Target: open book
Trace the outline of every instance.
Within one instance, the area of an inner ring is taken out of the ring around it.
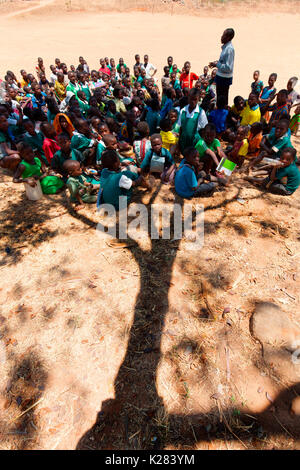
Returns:
[[[222,158],[216,170],[217,171],[221,173],[222,171],[226,176],[230,176],[236,167],[236,164],[224,157],[225,158]]]

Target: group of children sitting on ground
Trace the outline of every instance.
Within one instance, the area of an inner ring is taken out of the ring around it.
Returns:
[[[68,67],[58,59],[50,66],[51,74],[47,76],[42,58],[37,59],[36,76],[21,69],[21,81],[9,70],[0,85],[0,166],[13,172],[13,181],[34,187],[40,183],[43,194],[56,194],[67,186],[74,209],[79,210],[86,203],[109,203],[119,209],[119,196],[124,195],[130,201],[133,188],[139,186],[150,189],[150,174],[157,175],[163,184],[174,185],[176,193],[184,198],[212,195],[216,188],[229,185],[233,169],[246,173],[244,178],[277,194],[290,195],[300,186],[300,173],[297,167],[296,151],[291,144],[291,134],[297,134],[300,118],[300,97],[295,90],[297,78],[293,77],[287,82],[287,88],[277,92],[275,85],[277,74],[271,74],[266,87],[261,80],[259,71],[254,72],[250,93],[247,99],[237,95],[229,108],[223,96],[216,96],[215,69],[209,74],[209,67],[205,67],[201,76],[191,72],[191,63],[186,61],[181,71],[173,61],[173,57],[168,57],[161,82],[162,92],[153,78],[157,71],[146,54],[142,63],[136,54],[133,75],[121,57],[116,67],[114,59],[100,59],[100,69],[90,71],[85,59],[80,56],[78,68]],[[291,119],[292,110],[296,111]]]

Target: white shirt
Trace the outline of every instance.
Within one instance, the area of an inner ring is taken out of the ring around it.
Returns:
[[[122,188],[129,190],[132,186],[133,181],[125,175],[122,175],[119,181],[119,187]]]
[[[146,71],[146,79],[147,79],[151,78],[153,74],[156,69],[156,68],[153,64],[149,63],[148,63],[146,67],[143,65],[140,67]],[[153,73],[151,74],[150,72],[152,71]]]
[[[186,113],[186,117],[189,118],[193,118],[195,113],[200,113],[199,120],[198,118],[197,131],[198,131],[206,126],[208,122],[207,117],[203,109],[198,106],[200,105],[198,105],[193,109],[191,113],[189,111],[189,105],[186,106],[186,107],[181,110],[178,121],[177,123],[180,128],[181,124],[181,119],[183,111],[187,112]]]
[[[51,73],[50,77],[50,81],[51,83],[55,83],[57,80],[57,75],[53,73]]]

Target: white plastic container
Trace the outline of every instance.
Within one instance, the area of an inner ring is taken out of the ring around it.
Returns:
[[[36,201],[41,199],[43,195],[40,183],[39,181],[36,181],[36,186],[34,187],[30,186],[28,183],[24,182],[25,189],[27,198],[32,201]]]

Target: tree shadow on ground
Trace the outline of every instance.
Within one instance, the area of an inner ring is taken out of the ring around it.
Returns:
[[[157,391],[156,378],[161,355],[161,341],[165,318],[169,308],[169,292],[173,267],[181,240],[151,240],[151,249],[147,251],[142,250],[133,239],[129,239],[128,249],[134,257],[140,269],[140,287],[135,306],[134,315],[125,357],[120,367],[114,383],[115,391],[115,398],[104,401],[92,428],[85,433],[77,444],[77,449],[146,449],[188,446],[192,448],[198,440],[209,441],[213,436],[206,431],[207,414],[185,415],[168,414],[163,402]],[[255,428],[257,422],[271,423],[272,433],[283,433],[282,429],[272,417],[271,410],[267,409],[262,413],[253,417],[250,427]],[[213,430],[215,438],[221,437],[231,429],[230,433],[233,439],[240,440],[226,419]],[[224,207],[238,197],[239,191],[234,197],[215,205],[206,206],[206,211]],[[277,402],[285,401],[293,393],[292,389],[286,391],[278,398]],[[150,208],[160,188],[153,194],[146,207]],[[225,215],[215,222],[215,230],[222,224]],[[224,411],[224,416],[233,413],[229,408]],[[215,404],[211,412],[218,410],[220,405]],[[182,204],[182,200],[176,197],[175,202]],[[170,224],[172,228],[172,218]]]
[[[214,436],[221,438],[228,428],[224,424],[218,425],[208,433],[205,427],[207,423],[207,414],[187,415],[169,415],[157,390],[156,383],[157,371],[161,357],[161,341],[165,318],[169,310],[168,294],[170,290],[173,267],[181,240],[151,240],[151,250],[143,250],[135,240],[129,238],[127,248],[133,256],[139,267],[140,281],[139,293],[136,300],[134,316],[126,353],[115,380],[115,398],[103,402],[95,424],[78,442],[77,449],[91,449],[90,437],[93,436],[93,447],[97,449],[142,449],[163,448],[167,446],[193,446],[197,440],[210,440],[214,431]],[[21,216],[28,203],[23,195],[19,201],[11,206],[2,215],[6,224],[15,225],[21,241],[30,237],[29,244],[35,246],[57,235],[57,231],[48,229],[36,236],[32,233],[30,223],[27,218]],[[65,197],[62,195],[52,200],[58,205],[64,206],[70,215],[83,223],[90,228],[95,228],[97,223],[84,214],[74,211]],[[49,217],[47,206],[42,203],[30,204],[33,224],[43,224]],[[253,418],[262,422],[270,420],[272,433],[283,433],[282,429],[272,417],[272,411],[268,410]],[[225,207],[239,197],[240,188],[234,196],[216,204],[212,203],[205,207],[206,212]],[[206,229],[211,233],[223,224],[226,214],[222,214],[216,221],[206,223]],[[17,249],[11,258],[11,265],[22,259],[22,252]],[[285,401],[293,394],[293,388],[285,392],[277,399]],[[147,205],[149,210],[160,189],[158,185]],[[210,413],[214,413],[219,407],[213,406]],[[209,272],[201,274],[210,280]],[[175,202],[182,204],[182,200],[176,197]],[[223,412],[231,414],[232,410],[228,409]],[[38,399],[40,395],[34,395],[34,399]],[[17,448],[25,448],[22,443]],[[257,195],[250,199],[261,198]],[[225,227],[231,226],[229,221]],[[299,387],[294,389],[300,393]],[[171,217],[170,226],[173,226]]]
[[[5,400],[6,415],[10,417],[10,421],[0,422],[1,442],[9,446],[15,450],[23,450],[33,448],[38,437],[38,419],[35,412],[35,406],[41,401],[48,379],[48,374],[42,360],[36,352],[29,352],[19,358],[15,358],[14,363],[10,371],[6,388],[3,393],[3,397]]]
[[[50,220],[61,216],[61,213],[54,216],[49,216],[49,207],[46,202],[50,200],[52,205],[51,208],[62,208],[64,195],[61,194],[55,197],[48,196],[38,201],[33,202],[28,200],[24,191],[17,201],[9,204],[6,209],[1,211],[1,217],[0,221],[1,225],[2,244],[5,254],[0,261],[0,266],[16,264],[22,260],[23,256],[22,248],[27,247],[37,247],[41,244],[57,236],[59,230],[45,227],[45,224]],[[6,241],[4,246],[4,239]]]

